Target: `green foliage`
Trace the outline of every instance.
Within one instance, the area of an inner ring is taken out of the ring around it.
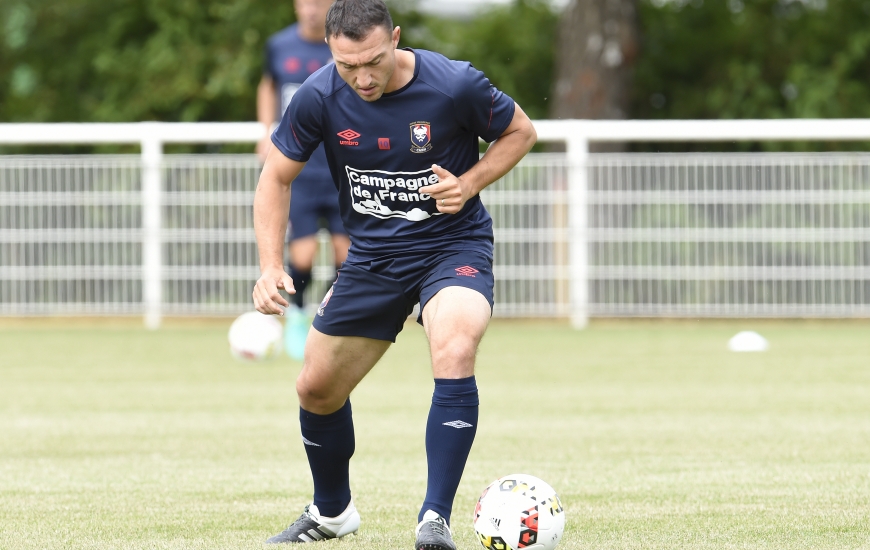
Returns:
[[[0,121],[222,121],[255,119],[255,89],[262,70],[262,48],[267,36],[294,21],[292,2],[268,3],[264,0],[218,0],[207,3],[185,0],[1,0],[0,5]],[[824,2],[817,0],[638,0],[642,35],[633,88],[631,117],[656,119],[747,118],[870,117],[870,28],[865,23],[870,12],[870,1]],[[517,0],[461,21],[417,13],[413,0],[394,0],[392,4],[395,22],[403,28],[402,45],[439,51],[450,57],[469,60],[486,73],[495,85],[516,99],[533,118],[546,118],[554,71],[558,17],[544,0]]]
[[[0,121],[203,121],[253,120],[255,116],[255,87],[262,70],[262,48],[267,35],[294,21],[292,2],[272,3],[261,0],[221,0],[204,3],[191,0],[10,0],[0,6]]]
[[[760,118],[870,118],[870,28],[866,24],[870,8],[868,1],[774,0],[693,0],[689,1],[639,0],[642,32],[641,54],[636,67],[632,118],[675,119]]]
[[[0,11],[0,122],[116,121],[246,121],[255,119],[255,90],[262,71],[263,46],[269,35],[294,21],[291,0],[277,3],[260,0],[218,0],[204,3],[190,0],[3,0]],[[488,74],[493,82],[538,117],[544,117],[553,62],[556,17],[542,0],[523,1],[485,13],[470,21],[447,20],[418,14],[410,3],[394,6],[394,19],[405,31],[402,44],[440,51],[452,57],[469,60]]]
[[[404,27],[402,19],[406,19],[409,27],[403,35],[405,45],[438,51],[451,58],[470,61],[479,69],[484,71],[493,84],[516,100],[532,119],[547,118],[551,84],[554,77],[555,52],[557,47],[557,29],[558,17],[544,0],[516,0],[510,4],[490,9],[469,20],[451,20],[412,13],[400,14],[396,19]]]

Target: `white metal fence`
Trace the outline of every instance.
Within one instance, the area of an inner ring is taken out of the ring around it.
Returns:
[[[590,313],[594,315],[692,316],[837,317],[870,316],[870,154],[798,154],[704,155],[609,155],[589,157],[589,249]]]
[[[250,292],[259,272],[252,220],[252,201],[260,166],[254,155],[164,155],[159,173],[162,184],[159,203],[159,267],[145,265],[146,232],[142,169],[139,156],[94,155],[90,156],[0,156],[0,315],[105,314],[145,314],[149,270],[159,273],[160,315],[192,315],[232,314],[251,309]],[[497,222],[499,267],[498,310],[501,315],[568,316],[564,190],[552,194],[553,183],[565,180],[564,158],[560,155],[541,155],[532,157],[487,198]],[[328,244],[324,242],[312,292],[319,295],[334,277]]]
[[[541,139],[566,143],[566,154],[532,154],[502,180],[484,191],[483,199],[493,216],[496,234],[496,316],[570,317],[578,327],[592,316],[763,316],[870,317],[870,154],[588,154],[588,141],[760,139],[870,139],[870,125],[863,121],[686,121],[665,123],[580,121],[536,122]],[[162,155],[164,142],[252,142],[262,132],[257,124],[198,125],[143,123],[119,125],[0,125],[0,143],[142,143],[142,155],[38,156],[0,156],[0,315],[141,314],[153,328],[163,315],[227,315],[250,309],[250,290],[259,273],[250,206],[260,167],[253,155]],[[311,292],[322,293],[334,275],[325,245]]]

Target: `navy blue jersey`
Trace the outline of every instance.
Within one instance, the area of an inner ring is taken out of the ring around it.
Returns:
[[[264,73],[272,79],[276,86],[278,111],[274,114],[277,122],[286,110],[296,92],[305,80],[313,73],[332,62],[331,52],[325,41],[309,42],[299,36],[297,24],[293,24],[270,37],[266,44]],[[325,155],[321,147],[313,155],[297,182],[307,187],[315,184],[329,186],[330,177]],[[330,192],[332,187],[324,187],[321,191]]]
[[[272,137],[273,143],[289,159],[306,162],[321,142],[325,145],[327,160],[338,189],[343,223],[352,240],[351,256],[365,258],[426,251],[473,249],[492,254],[492,220],[478,197],[471,198],[459,213],[451,215],[439,213],[430,195],[418,193],[417,188],[439,181],[430,166],[437,164],[459,177],[479,161],[478,138],[490,142],[499,137],[511,122],[515,107],[514,101],[490,84],[489,80],[468,62],[452,61],[434,52],[415,50],[414,76],[407,85],[372,102],[366,102],[342,80],[334,66],[321,69],[300,88]]]

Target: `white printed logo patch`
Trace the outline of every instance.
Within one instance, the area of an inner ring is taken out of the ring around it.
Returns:
[[[431,169],[414,172],[391,172],[379,170],[360,170],[346,165],[346,171],[349,182],[353,209],[359,213],[383,219],[392,218],[403,218],[409,221],[420,221],[442,214],[437,209],[430,195],[417,191],[421,187],[434,184],[440,180]]]
[[[444,425],[459,429],[472,427],[474,426],[464,421],[458,420],[453,420],[455,421],[446,422],[442,424]]]

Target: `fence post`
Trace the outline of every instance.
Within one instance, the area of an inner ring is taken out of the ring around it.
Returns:
[[[576,329],[583,329],[588,323],[588,241],[587,228],[588,224],[587,213],[587,164],[589,152],[589,141],[587,137],[577,132],[566,139],[566,150],[568,161],[569,225],[569,246],[570,276],[571,324]]]
[[[155,330],[160,327],[162,316],[162,244],[161,231],[162,181],[161,172],[163,145],[155,123],[142,123],[143,129],[141,142],[142,172],[143,272],[143,292],[144,322],[148,329]]]

